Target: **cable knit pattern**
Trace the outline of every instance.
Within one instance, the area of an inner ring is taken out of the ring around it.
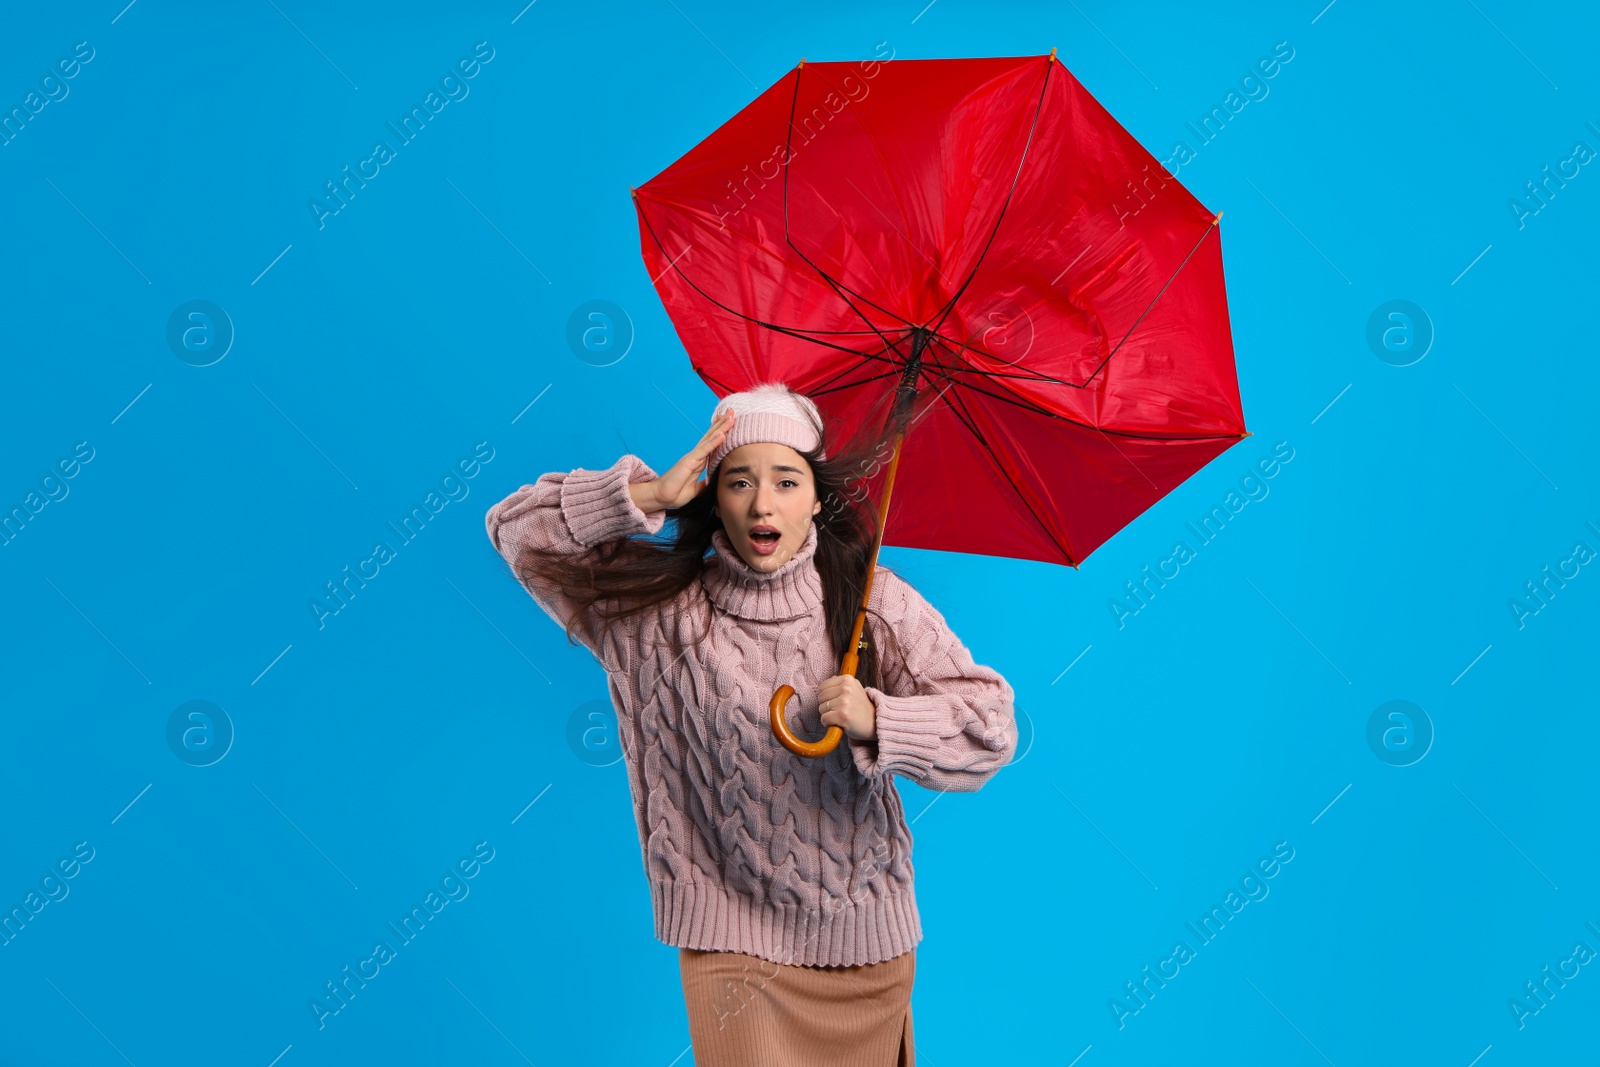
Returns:
[[[802,737],[822,736],[816,688],[840,668],[826,635],[821,578],[814,561],[818,528],[813,525],[797,554],[769,574],[749,567],[719,529],[701,575],[671,602],[580,637],[606,669],[616,710],[658,940],[673,946],[745,953],[787,965],[850,966],[882,962],[915,948],[923,936],[913,886],[912,841],[893,775],[939,791],[976,791],[1012,757],[1017,739],[1012,688],[996,671],[976,663],[939,613],[895,572],[879,567],[871,591],[875,630],[890,626],[899,642],[879,647],[883,688],[865,687],[876,708],[876,738],[865,742],[846,737],[827,757],[806,760],[785,750],[770,731],[768,703],[780,684],[797,690],[788,705],[789,727]],[[661,532],[666,511],[642,512],[626,488],[657,476],[641,459],[628,453],[607,470],[548,473],[494,505],[485,516],[489,539],[513,565],[523,545],[576,553],[609,539]],[[571,599],[525,586],[543,610],[564,626],[577,606]]]

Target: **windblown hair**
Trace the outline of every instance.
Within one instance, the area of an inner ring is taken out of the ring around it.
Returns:
[[[671,538],[628,536],[596,544],[576,556],[525,547],[514,562],[513,574],[534,589],[559,589],[578,606],[565,627],[570,643],[580,630],[592,640],[591,619],[601,624],[631,616],[672,600],[699,578],[712,547],[712,534],[724,525],[712,512],[721,462],[697,495],[682,507],[667,509],[663,530]],[[817,525],[817,544],[813,560],[821,579],[826,628],[837,659],[846,653],[865,585],[868,558],[876,535],[877,513],[857,482],[870,475],[887,451],[881,442],[866,440],[821,459],[829,448],[824,427],[815,450],[800,452],[813,473],[817,496],[824,507],[810,520]],[[895,639],[887,623],[875,627],[871,610],[864,624],[855,677],[864,685],[882,689],[877,634],[884,633]]]

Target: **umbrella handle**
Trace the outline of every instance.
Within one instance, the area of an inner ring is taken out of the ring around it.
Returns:
[[[796,755],[813,758],[826,755],[835,749],[844,735],[843,729],[836,725],[829,726],[823,737],[817,742],[805,741],[790,731],[784,717],[785,704],[795,693],[794,688],[786,684],[780,687],[771,699],[769,709],[772,731],[782,744]],[[839,674],[855,676],[859,663],[859,649],[865,646],[862,637],[866,614],[864,606],[858,612],[853,630],[851,649],[843,658]]]
[[[799,756],[815,758],[828,754],[836,748],[844,733],[843,729],[837,725],[829,726],[823,737],[818,742],[807,742],[790,731],[784,718],[784,709],[787,702],[796,693],[792,686],[785,684],[778,689],[771,699],[770,710],[771,727],[774,734],[787,749]]]
[[[844,735],[843,729],[836,725],[829,726],[821,740],[814,742],[805,741],[790,731],[784,717],[784,710],[789,698],[795,694],[794,688],[786,684],[780,687],[771,699],[769,708],[772,731],[782,744],[798,756],[814,758],[826,755],[835,749]],[[866,615],[863,608],[858,614],[854,629],[852,650],[844,656],[841,666],[840,674],[855,676],[859,661],[858,651]]]

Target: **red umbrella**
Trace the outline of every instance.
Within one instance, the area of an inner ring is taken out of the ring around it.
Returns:
[[[1245,437],[1226,303],[1218,220],[1117,123],[1058,60],[1050,56],[801,63],[681,158],[634,191],[644,262],[696,370],[719,397],[776,379],[811,397],[831,424],[884,435],[886,469],[863,472],[880,482],[879,543],[1045,561],[1073,566],[1217,455]],[[787,735],[774,697],[774,727],[789,748],[814,755],[820,748]],[[832,726],[821,751],[831,750],[842,731]]]

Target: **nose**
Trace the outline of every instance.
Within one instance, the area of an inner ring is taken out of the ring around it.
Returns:
[[[751,497],[751,516],[758,518],[772,515],[772,505],[774,489],[770,486],[765,484],[759,484]]]

